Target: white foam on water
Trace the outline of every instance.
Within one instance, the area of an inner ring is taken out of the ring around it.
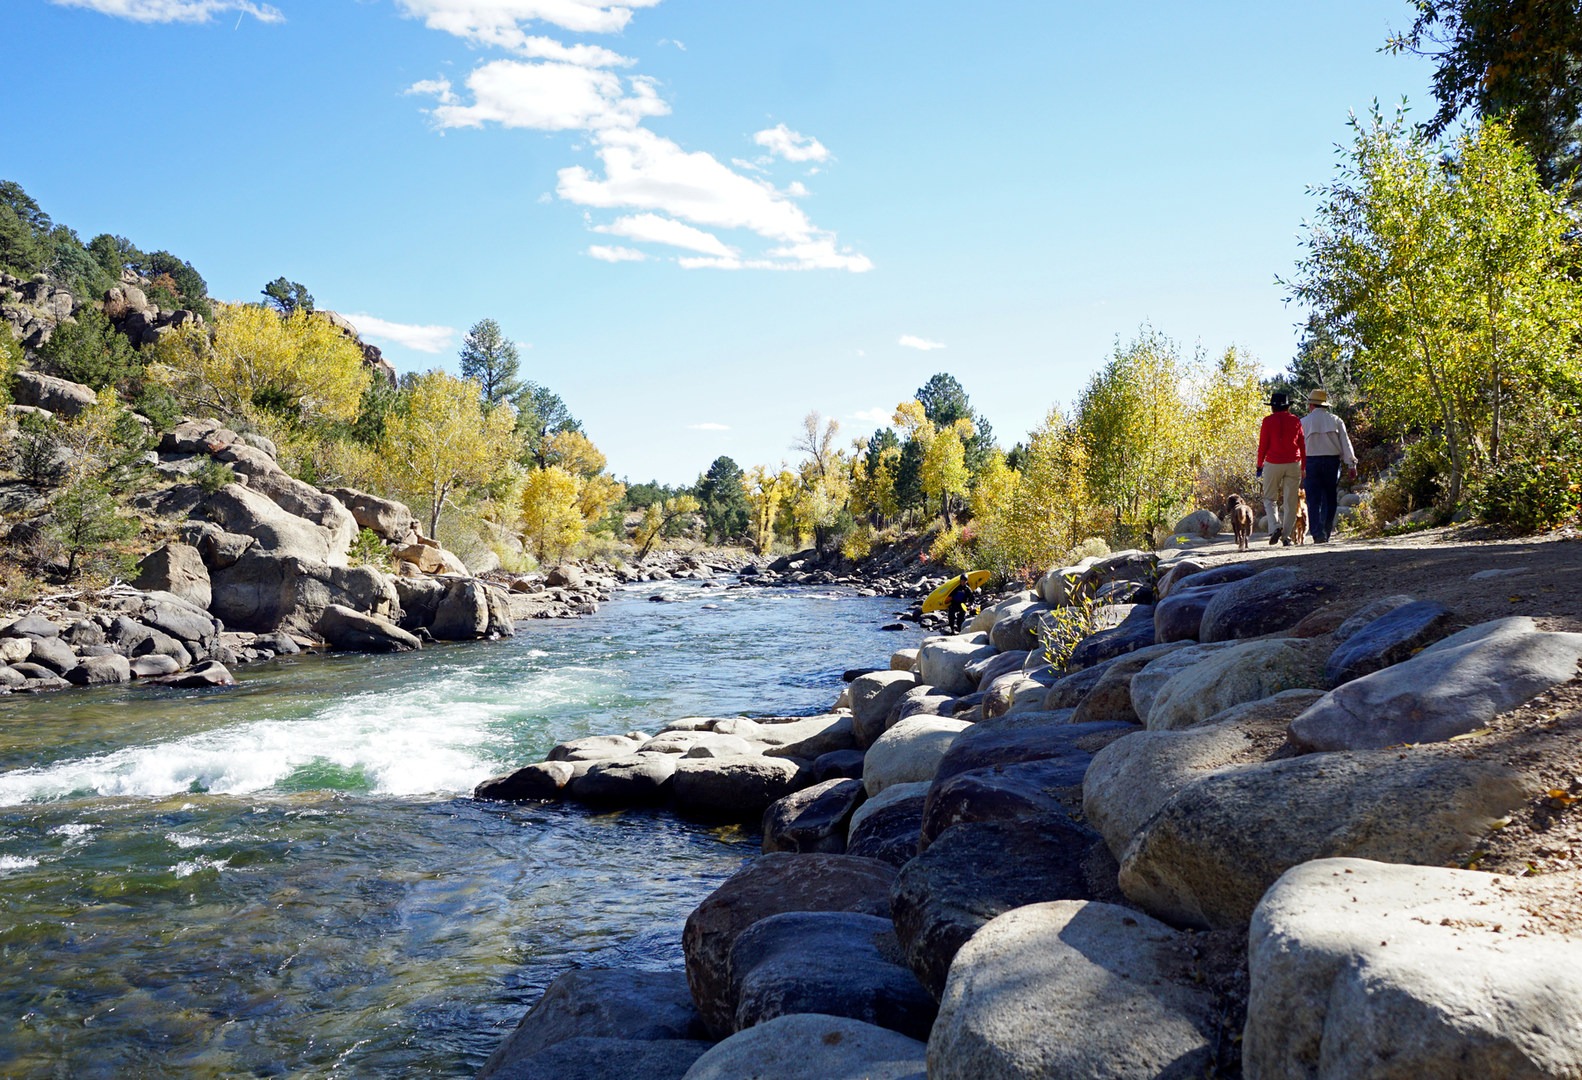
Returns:
[[[0,855],[0,873],[4,873],[33,868],[38,866],[39,862],[37,858],[20,856]]]
[[[207,842],[204,838],[190,834],[173,833],[166,834],[166,839],[182,850],[201,846]]]
[[[223,871],[228,865],[229,859],[215,859],[205,856],[201,856],[194,860],[180,862],[173,868],[175,875],[178,879],[187,877],[206,869],[212,869],[216,871]]]
[[[328,766],[365,779],[373,794],[404,796],[464,793],[497,770],[491,755],[503,714],[529,707],[536,711],[577,701],[599,685],[597,670],[562,669],[494,682],[458,675],[395,691],[368,692],[331,700],[317,713],[302,718],[256,720],[154,744],[126,747],[108,753],[0,774],[0,806],[45,801],[76,795],[166,797],[190,791],[230,794],[266,793],[302,770]]]

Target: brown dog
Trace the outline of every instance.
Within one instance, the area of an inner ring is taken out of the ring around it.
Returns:
[[[1230,523],[1238,550],[1247,551],[1255,521],[1255,515],[1250,505],[1238,494],[1232,493],[1227,500],[1226,515]]]
[[[1305,492],[1299,488],[1295,521],[1293,526],[1291,539],[1292,543],[1299,546],[1304,543],[1308,525],[1308,513]]]

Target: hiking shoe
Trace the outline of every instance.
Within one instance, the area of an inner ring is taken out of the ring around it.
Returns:
[[[1269,534],[1268,544],[1273,545],[1281,541],[1282,537],[1282,529],[1277,528]]]
[[[1292,541],[1288,538],[1281,538],[1280,542],[1282,546],[1292,546]]]

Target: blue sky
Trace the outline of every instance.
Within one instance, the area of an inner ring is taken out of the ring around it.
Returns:
[[[1388,31],[1411,22],[1405,0],[1324,3],[998,2],[975,6],[920,0],[411,0],[6,0],[7,55],[0,90],[9,105],[0,169],[85,240],[107,230],[193,261],[220,299],[249,299],[280,274],[305,284],[321,306],[347,313],[402,371],[450,367],[467,327],[491,316],[523,347],[523,374],[558,391],[621,476],[688,483],[721,453],[744,465],[780,462],[809,410],[840,420],[843,436],[864,435],[936,370],[956,374],[1005,446],[1023,436],[1056,403],[1069,404],[1115,345],[1147,323],[1191,349],[1237,345],[1277,369],[1293,354],[1300,312],[1286,306],[1273,277],[1290,272],[1311,186],[1329,178],[1350,111],[1409,96],[1421,116],[1430,112],[1428,64],[1377,52]]]

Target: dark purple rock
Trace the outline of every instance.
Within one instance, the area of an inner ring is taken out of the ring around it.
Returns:
[[[1163,643],[1185,640],[1196,640],[1199,634],[1203,615],[1216,595],[1229,585],[1215,585],[1182,587],[1172,591],[1170,595],[1156,605],[1154,611],[1154,627],[1156,642]]]
[[[920,847],[924,850],[947,829],[966,822],[1025,819],[1044,815],[1080,813],[1082,805],[1082,785],[1088,762],[1076,755],[993,766],[961,773],[931,787],[925,802]]]
[[[846,851],[846,833],[851,816],[865,798],[863,783],[857,779],[832,779],[783,797],[770,805],[762,817],[763,851],[814,852],[841,854]]]
[[[1073,649],[1067,664],[1068,671],[1086,668],[1121,655],[1154,644],[1154,607],[1150,605],[1138,605],[1130,611],[1120,625],[1083,638]]]
[[[920,793],[914,796],[903,797],[864,816],[848,834],[847,854],[875,859],[896,867],[903,865],[918,853],[926,794]]]

